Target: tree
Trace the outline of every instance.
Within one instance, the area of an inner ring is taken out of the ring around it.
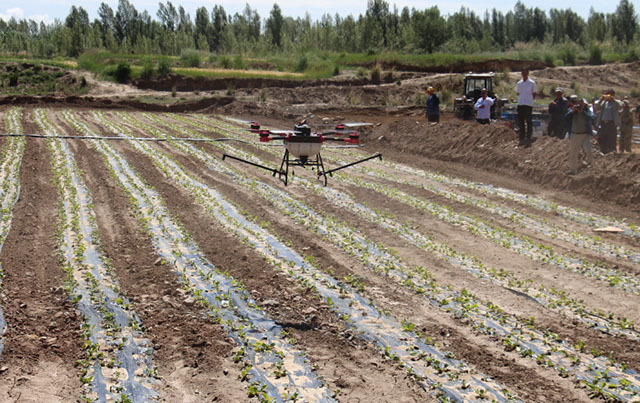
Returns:
[[[445,43],[448,37],[448,32],[447,21],[441,16],[437,5],[423,11],[414,10],[412,17],[412,25],[415,36],[416,46],[420,49],[424,50],[428,53],[432,53],[438,49],[441,45]]]
[[[267,31],[270,35],[272,44],[279,48],[281,47],[282,43],[282,30],[284,22],[280,7],[275,3],[266,22]]]
[[[199,50],[212,50],[212,35],[211,25],[208,12],[205,7],[200,7],[196,10],[195,23],[195,27],[194,36],[196,39],[196,45]]]
[[[71,10],[65,21],[65,26],[68,30],[70,34],[70,46],[67,52],[68,56],[73,57],[77,57],[87,48],[88,36],[90,29],[88,14],[82,7],[77,8],[72,6]]]
[[[167,1],[166,5],[162,3],[159,3],[159,9],[158,7],[157,15],[164,27],[169,30],[175,32],[177,28],[179,21],[178,13],[176,9],[170,1]]]
[[[606,19],[604,14],[596,12],[593,8],[590,9],[590,15],[588,19],[587,28],[588,36],[591,41],[597,41],[601,42],[604,41],[607,31]]]
[[[627,0],[621,0],[613,16],[612,33],[613,37],[621,42],[624,41],[628,45],[633,39],[638,29],[638,23],[634,9],[634,5]]]
[[[130,44],[133,44],[135,39],[135,28],[136,20],[138,17],[138,13],[134,6],[127,0],[119,0],[119,3],[117,11],[115,15],[114,24],[115,32],[117,40],[121,44],[126,41]]]

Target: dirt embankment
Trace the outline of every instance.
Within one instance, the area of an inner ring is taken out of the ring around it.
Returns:
[[[263,78],[222,78],[188,77],[170,74],[165,77],[150,79],[136,79],[131,83],[139,89],[148,89],[158,91],[170,91],[174,88],[178,91],[208,91],[234,89],[249,88],[262,88],[275,87],[286,88],[309,87],[319,87],[328,85],[349,86],[360,86],[372,83],[367,78],[336,80],[306,80]]]
[[[593,148],[594,162],[590,167],[583,166],[578,175],[568,176],[568,141],[546,137],[539,138],[529,149],[516,147],[518,134],[501,124],[482,126],[474,122],[453,120],[436,125],[430,125],[411,119],[400,119],[377,127],[370,133],[363,136],[365,142],[375,149],[392,154],[413,154],[433,159],[464,164],[470,169],[478,168],[558,189],[565,189],[595,201],[608,201],[638,211],[640,200],[640,157],[639,153],[599,155],[597,145]]]
[[[448,65],[420,66],[410,65],[400,63],[380,62],[381,66],[385,69],[393,69],[401,71],[426,72],[431,73],[466,73],[470,71],[478,73],[492,72],[508,70],[513,71],[519,71],[527,68],[530,70],[538,70],[546,68],[550,66],[541,61],[529,60],[499,59],[492,59],[478,62],[461,62]]]
[[[192,101],[188,101],[170,105],[146,103],[133,99],[112,99],[89,97],[70,96],[64,97],[45,96],[41,97],[29,96],[10,96],[0,98],[0,105],[19,105],[40,106],[45,105],[49,106],[68,107],[78,108],[78,107],[106,109],[128,109],[159,112],[184,112],[197,111],[208,108],[215,107],[221,107],[233,102],[233,98],[227,97],[210,97]]]

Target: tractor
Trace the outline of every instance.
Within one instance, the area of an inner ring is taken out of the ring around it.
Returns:
[[[475,116],[474,107],[475,102],[480,98],[482,88],[488,89],[488,96],[494,99],[494,104],[491,109],[491,118],[496,119],[500,118],[502,105],[507,101],[497,97],[493,89],[494,77],[494,73],[470,73],[464,76],[464,94],[460,97],[454,98],[454,112],[455,116],[464,119],[471,119]]]

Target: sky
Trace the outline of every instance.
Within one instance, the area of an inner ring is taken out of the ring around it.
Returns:
[[[49,23],[57,19],[64,20],[72,5],[85,7],[91,20],[97,18],[97,9],[103,1],[116,10],[119,0],[65,0],[59,1],[9,0],[0,5],[0,19],[7,20],[13,17],[20,19],[25,18]],[[366,11],[367,0],[352,1],[336,0],[309,1],[305,0],[249,0],[249,5],[258,12],[263,19],[268,17],[274,3],[278,3],[284,16],[303,17],[308,12],[313,20],[317,20],[327,13],[333,15],[337,13],[344,17],[350,14],[356,17]],[[423,9],[437,5],[443,15],[454,13],[464,6],[482,16],[487,9],[495,8],[505,13],[512,10],[517,0],[496,0],[492,2],[441,0],[436,3],[414,0],[387,0],[391,7],[395,4],[399,10],[406,6],[410,8]],[[548,12],[552,8],[571,9],[586,19],[592,7],[597,11],[607,13],[614,12],[619,2],[618,0],[565,0],[561,2],[554,0],[540,0],[532,1],[522,0],[528,8],[538,7]],[[243,10],[247,1],[229,0],[175,0],[171,2],[176,6],[182,5],[193,19],[197,8],[203,6],[210,10],[217,4],[223,6],[227,14],[232,15]],[[128,0],[140,11],[147,10],[154,19],[160,0]]]

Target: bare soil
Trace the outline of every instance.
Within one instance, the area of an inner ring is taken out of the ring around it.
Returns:
[[[114,110],[191,111],[252,119],[281,129],[306,116],[313,124],[367,120],[375,125],[362,133],[363,156],[380,151],[386,159],[421,169],[502,187],[638,225],[640,220],[640,162],[637,145],[631,154],[594,155],[595,162],[575,176],[568,176],[568,142],[542,136],[528,148],[517,147],[517,134],[500,122],[485,127],[444,114],[441,124],[428,124],[411,98],[429,81],[449,85],[454,75],[416,72],[399,84],[341,86],[335,82],[317,86],[237,90],[233,99],[221,97],[175,107],[145,106],[128,97],[113,100],[105,96],[66,98],[46,97],[22,98],[24,132],[38,133],[31,107],[47,107],[51,121],[65,134],[79,134],[63,120],[59,107],[68,107],[99,134],[113,134],[95,121],[88,109],[106,109],[107,120],[127,125]],[[209,320],[206,311],[183,291],[179,276],[158,257],[127,197],[107,168],[100,154],[86,140],[68,140],[92,197],[103,253],[110,258],[121,287],[144,325],[144,334],[155,346],[152,357],[161,379],[156,383],[160,401],[248,401],[247,382],[239,381],[241,366],[232,360],[237,348],[222,326]],[[81,319],[63,289],[64,274],[56,256],[57,208],[48,151],[43,140],[29,138],[21,170],[21,196],[14,209],[14,223],[0,255],[4,275],[0,300],[8,326],[4,338],[5,348],[0,361],[0,401],[75,401],[81,386],[76,360],[82,359]],[[286,329],[340,402],[381,401],[421,402],[438,400],[435,395],[421,387],[402,367],[352,330],[313,289],[301,286],[212,218],[193,196],[127,142],[111,142],[147,183],[158,191],[167,207],[210,261],[242,284],[270,318]],[[259,194],[220,175],[168,143],[154,143],[149,145],[169,155],[202,183],[216,190],[298,253],[313,260],[324,276],[342,280],[355,277],[362,282],[362,294],[398,321],[409,321],[436,346],[500,383],[523,401],[597,401],[571,375],[567,378],[506,347],[500,338],[475,329],[467,320],[448,313],[383,273],[374,272],[355,257],[283,214]],[[639,370],[640,343],[635,339],[607,334],[536,303],[532,298],[473,276],[466,271],[408,243],[403,237],[344,209],[297,183],[298,177],[313,178],[314,172],[296,167],[296,177],[288,187],[264,171],[234,162],[227,163],[255,179],[281,188],[313,210],[330,216],[393,252],[406,264],[427,267],[436,282],[459,292],[465,290],[519,318],[531,318],[537,328],[554,332],[570,346],[582,344]],[[587,307],[640,322],[640,297],[600,281],[522,256],[511,250],[375,191],[331,177],[328,185],[460,252],[477,257],[486,266],[507,270],[520,278],[563,291],[568,297],[582,300]],[[640,277],[637,263],[599,254],[520,226],[483,210],[412,186],[393,184],[400,190],[484,220],[562,252],[606,264],[627,275]],[[586,76],[599,86],[624,87],[639,65],[544,69],[534,72],[539,80],[563,84]],[[592,236],[591,228],[558,215],[480,192],[447,185],[447,189],[514,209],[571,232]],[[277,165],[281,157],[256,143],[232,145]],[[640,239],[616,234],[602,234],[603,240],[638,252]],[[369,163],[393,177],[419,183],[426,180],[393,168]],[[355,169],[343,172],[374,183],[391,184],[383,179],[368,179]],[[220,158],[221,151],[212,144],[201,143],[202,150]],[[158,126],[138,112],[131,112],[135,120]],[[191,126],[203,134],[219,137],[227,135]],[[164,121],[185,125],[167,115],[158,114]],[[151,135],[128,124],[137,136]],[[178,131],[162,127],[169,135],[180,136]],[[334,165],[327,155],[326,165]],[[618,75],[607,74],[619,68]]]

